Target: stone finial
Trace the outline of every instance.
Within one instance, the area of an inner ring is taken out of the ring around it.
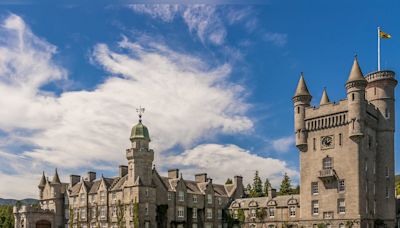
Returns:
[[[329,104],[330,102],[329,98],[327,94],[326,88],[324,88],[322,96],[320,101],[320,105],[322,105]]]

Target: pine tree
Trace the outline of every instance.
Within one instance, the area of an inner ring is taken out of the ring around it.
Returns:
[[[246,190],[247,194],[251,197],[252,188],[250,184],[248,184],[246,188]]]
[[[253,179],[252,193],[252,197],[259,197],[263,196],[263,191],[261,177],[260,179],[259,174],[257,170]]]
[[[226,184],[232,184],[233,183],[232,179],[228,178],[225,183]]]
[[[292,190],[291,181],[288,175],[286,174],[288,173],[285,173],[281,183],[280,190],[280,195],[288,195],[292,193]]]
[[[268,178],[267,177],[264,183],[264,196],[268,196],[268,191],[271,186],[271,184]]]

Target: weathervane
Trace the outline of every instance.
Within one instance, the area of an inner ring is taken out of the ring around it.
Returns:
[[[142,115],[145,111],[145,108],[142,108],[140,105],[139,108],[136,109],[136,112],[138,113],[139,119],[140,124],[142,121]]]

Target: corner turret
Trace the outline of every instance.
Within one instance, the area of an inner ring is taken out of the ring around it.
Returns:
[[[350,72],[349,77],[346,83],[346,87],[348,102],[348,110],[349,132],[349,136],[351,139],[356,141],[364,136],[363,131],[364,133],[364,123],[365,119],[364,117],[366,110],[365,89],[367,85],[367,80],[363,76],[362,72],[358,63],[357,56],[355,56],[352,68]]]
[[[294,96],[292,99],[294,106],[294,115],[295,127],[296,143],[296,147],[301,151],[306,151],[307,149],[307,131],[305,125],[305,109],[310,106],[310,104],[312,97],[310,94],[304,79],[303,73],[302,72],[297,86],[297,88]]]

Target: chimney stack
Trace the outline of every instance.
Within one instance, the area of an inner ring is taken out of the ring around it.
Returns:
[[[168,178],[175,179],[179,178],[179,169],[172,169],[168,170]]]
[[[81,176],[79,175],[70,175],[70,183],[71,187],[75,185],[76,183],[80,182]]]
[[[195,181],[200,183],[205,182],[207,182],[207,173],[199,173],[201,174],[196,174],[195,177]]]
[[[87,174],[88,181],[92,182],[93,181],[96,179],[96,172],[91,171],[90,170]]]

